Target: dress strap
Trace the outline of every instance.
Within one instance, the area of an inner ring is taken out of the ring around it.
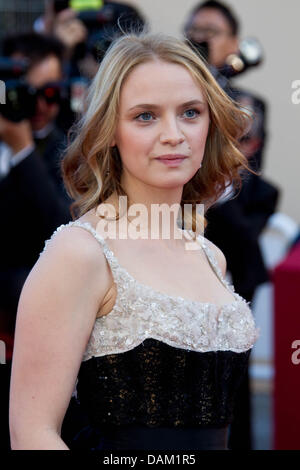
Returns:
[[[118,270],[120,267],[118,261],[111,250],[109,248],[105,240],[92,226],[89,222],[82,222],[78,220],[70,222],[66,224],[63,224],[56,229],[49,240],[46,240],[44,248],[40,255],[45,251],[49,242],[50,242],[57,232],[59,232],[67,227],[73,226],[77,226],[82,228],[90,232],[102,246],[103,252],[112,270],[113,276],[117,275]]]
[[[238,293],[235,292],[234,286],[229,283],[223,276],[221,269],[215,255],[214,251],[211,249],[206,241],[205,237],[201,235],[197,235],[196,239],[199,243],[203,249],[203,251],[205,254],[212,268],[216,274],[219,279],[223,284],[235,297],[240,299],[241,298]]]
[[[63,224],[56,229],[49,240],[46,240],[44,248],[40,255],[45,251],[49,242],[50,242],[57,232],[61,231],[63,228],[71,226],[78,226],[90,232],[102,246],[103,252],[111,268],[114,280],[118,286],[123,284],[125,277],[132,277],[124,268],[120,266],[118,260],[107,244],[105,240],[92,226],[89,222],[82,222],[78,220],[69,222],[68,224]],[[214,253],[208,245],[205,239],[202,235],[198,235],[196,239],[202,248],[212,268],[219,279],[230,292],[238,299],[243,299],[239,294],[235,292],[233,285],[230,285],[227,280],[223,276],[221,270]],[[186,238],[191,241],[191,236],[188,231],[184,231],[190,235]]]

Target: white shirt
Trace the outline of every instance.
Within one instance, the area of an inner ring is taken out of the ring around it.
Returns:
[[[227,186],[225,190],[221,195],[216,202],[216,204],[224,203],[226,201],[231,197],[234,193],[233,185],[232,184],[228,186]]]
[[[16,166],[18,164],[22,161],[28,156],[30,155],[35,148],[34,144],[29,145],[18,152],[14,155],[12,149],[8,145],[1,141],[0,146],[0,179],[1,179],[8,175],[12,167]]]
[[[11,169],[11,168],[15,166],[25,159],[26,157],[30,155],[35,148],[34,144],[28,146],[24,148],[20,151],[13,155],[12,149],[4,142],[0,142],[0,180],[7,176]],[[42,139],[46,137],[53,129],[53,123],[49,123],[43,128],[37,131],[34,131],[33,134],[35,138]]]

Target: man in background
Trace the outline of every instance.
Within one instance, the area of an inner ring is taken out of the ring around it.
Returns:
[[[19,297],[24,283],[44,246],[45,239],[49,239],[56,227],[71,220],[69,206],[71,202],[64,189],[59,169],[60,154],[65,144],[65,136],[55,123],[59,110],[60,104],[59,96],[55,94],[55,90],[46,84],[60,81],[62,77],[62,46],[60,42],[50,37],[30,33],[7,38],[3,45],[3,54],[10,59],[27,59],[29,65],[24,78],[27,84],[36,90],[37,94],[34,113],[18,122],[12,114],[10,119],[6,113],[7,108],[0,108],[0,162],[0,209],[1,213],[0,252],[1,263],[0,270],[0,338],[6,342],[6,364],[1,366],[1,379],[0,422],[1,446],[9,447],[8,418],[8,398],[12,350],[16,315]]]
[[[257,286],[270,280],[269,276],[262,257],[259,242],[259,236],[266,224],[268,219],[275,209],[278,197],[278,190],[258,176],[251,173],[243,181],[242,190],[236,195],[231,186],[207,212],[208,225],[204,235],[223,251],[227,261],[227,269],[231,276],[235,290],[248,301],[252,302]],[[223,3],[213,0],[209,0],[196,5],[190,14],[184,28],[184,33],[187,38],[200,46],[205,46],[208,61],[216,78],[221,78],[228,57],[232,54],[239,55],[239,23],[231,9]],[[240,150],[248,158],[250,167],[256,171],[260,171],[265,140],[265,102],[247,91],[236,88],[224,76],[223,87],[228,94],[251,112],[254,117],[252,127],[240,142]],[[230,426],[229,449],[252,449],[251,408],[249,380],[249,370],[242,382],[232,425]]]

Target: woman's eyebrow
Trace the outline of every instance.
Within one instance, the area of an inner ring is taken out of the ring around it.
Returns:
[[[129,111],[131,111],[135,109],[146,109],[144,108],[150,109],[148,108],[155,109],[160,109],[161,106],[155,104],[145,103],[141,103],[143,104],[138,104],[130,108]],[[187,106],[200,104],[202,105],[206,104],[202,101],[198,100],[191,100],[189,101],[184,103],[178,106],[178,108],[181,108]]]

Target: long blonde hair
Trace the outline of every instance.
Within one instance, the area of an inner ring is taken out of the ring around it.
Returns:
[[[136,66],[156,59],[184,66],[199,84],[208,103],[210,118],[210,125],[201,169],[184,185],[181,203],[182,211],[185,204],[191,204],[193,208],[192,215],[187,216],[192,219],[192,231],[196,230],[196,222],[199,215],[196,209],[196,204],[204,204],[205,212],[219,197],[229,184],[242,188],[242,169],[254,173],[248,165],[246,157],[238,150],[238,141],[246,130],[249,118],[247,114],[240,109],[239,105],[231,100],[218,84],[197,52],[183,41],[162,33],[141,32],[141,33],[126,33],[114,40],[107,51],[89,88],[86,111],[80,120],[70,130],[71,139],[61,164],[62,173],[67,192],[74,201],[71,206],[72,219],[79,217],[105,200],[114,192],[119,196],[126,196],[130,206],[129,198],[121,184],[122,163],[118,149],[111,146],[117,123],[121,87],[125,79]],[[204,227],[208,223],[204,216]],[[184,223],[191,223],[183,218]]]

